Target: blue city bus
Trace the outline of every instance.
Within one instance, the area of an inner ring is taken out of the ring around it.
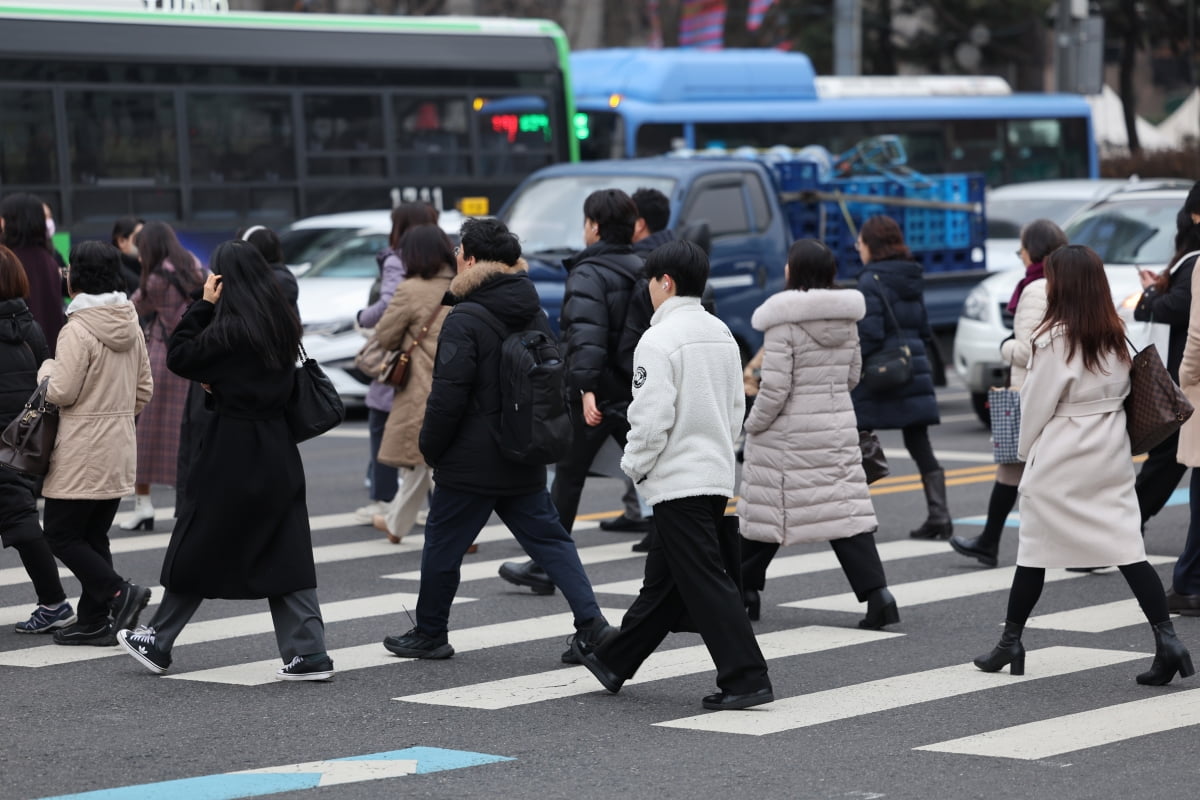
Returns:
[[[583,159],[630,158],[687,150],[821,146],[836,154],[850,151],[858,142],[886,133],[900,138],[910,168],[926,173],[983,173],[989,186],[1043,179],[1097,177],[1099,167],[1089,105],[1080,95],[1013,93],[1004,79],[967,76],[818,77],[806,55],[772,50],[662,50],[627,48],[575,52],[571,57],[576,113],[574,121]]]

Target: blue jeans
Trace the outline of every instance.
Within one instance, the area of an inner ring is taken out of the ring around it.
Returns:
[[[368,422],[370,457],[370,472],[371,484],[369,496],[372,501],[390,502],[398,490],[398,472],[396,468],[378,462],[377,457],[389,413],[372,408],[368,408]]]
[[[458,491],[435,485],[426,524],[417,612],[417,627],[424,635],[437,636],[447,632],[450,608],[458,587],[463,556],[494,510],[529,556],[542,567],[567,600],[578,625],[601,615],[591,585],[579,559],[573,540],[561,524],[547,491],[517,496],[488,496]]]

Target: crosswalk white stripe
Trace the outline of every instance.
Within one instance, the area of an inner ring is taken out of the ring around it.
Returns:
[[[834,552],[827,547],[821,551],[774,558],[768,568],[767,579],[780,578],[841,568]],[[947,554],[953,552],[945,542],[906,539],[897,541],[877,543],[877,548],[881,560],[886,562],[907,558]],[[593,588],[596,593],[631,595],[638,594],[642,585],[642,578],[598,585]]]
[[[450,642],[457,653],[461,653],[514,644],[559,637],[565,640],[573,629],[573,614],[565,613],[450,631]],[[260,685],[270,683],[275,679],[274,672],[281,663],[277,658],[165,676],[174,679],[240,685]],[[329,651],[337,673],[385,665],[400,665],[417,661],[393,655],[379,642]],[[624,612],[612,609],[601,609],[602,614],[610,618],[618,618]]]
[[[443,690],[393,698],[405,702],[495,710],[604,690],[583,666],[578,666]],[[902,636],[893,633],[821,626],[808,626],[758,635],[757,640],[767,660],[811,653]],[[655,652],[640,667],[636,676],[625,682],[627,686],[714,670],[712,659],[704,644]]]
[[[176,646],[209,642],[274,631],[269,611],[190,623],[176,640]],[[66,646],[51,644],[17,650],[0,652],[0,665],[34,668],[105,658],[125,653],[119,648],[105,648],[89,646]],[[417,594],[402,592],[322,604],[322,618],[327,623],[400,613],[401,606],[415,607]],[[474,598],[456,597],[454,603],[474,602]],[[141,622],[149,622],[149,617],[144,610]],[[245,601],[266,605],[266,600],[258,601]]]
[[[1015,568],[1008,567],[983,571],[972,570],[966,573],[894,585],[889,587],[901,608],[1010,589]],[[818,610],[856,612],[861,611],[862,604],[853,593],[842,593],[779,604],[784,607]],[[1049,583],[1093,577],[1090,573],[1081,573],[1058,570],[1047,570],[1044,582]],[[1175,559],[1161,556],[1148,556],[1150,564],[1173,563]]]
[[[587,565],[636,558],[643,554],[631,552],[629,543],[621,543],[576,548],[582,564]],[[460,582],[496,578],[499,566],[510,559],[464,562],[461,569]],[[420,569],[380,576],[387,579],[408,580],[420,580],[421,575]]]
[[[807,727],[990,689],[1003,688],[1027,681],[1045,679],[1145,658],[1147,654],[1085,648],[1057,646],[1030,652],[1027,659],[1029,671],[1025,676],[1012,676],[1006,673],[985,673],[968,663],[889,677],[784,699],[740,713],[711,713],[654,723],[658,726],[715,732],[759,736]]]
[[[1026,628],[1041,629],[1062,630],[1086,633],[1099,633],[1140,624],[1147,624],[1146,618],[1135,600],[1131,598],[1124,600],[1031,617],[1026,624]]]
[[[1200,688],[1186,691],[1166,693],[1154,697],[1061,716],[915,748],[921,750],[1025,760],[1037,760],[1180,728],[1200,725]]]

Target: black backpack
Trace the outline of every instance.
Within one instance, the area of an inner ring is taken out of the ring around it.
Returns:
[[[461,309],[485,321],[501,339],[500,376],[501,410],[497,444],[505,457],[522,464],[541,465],[555,463],[565,457],[572,442],[572,425],[565,397],[566,366],[547,324],[543,322],[544,330],[536,326],[536,318],[526,329],[510,332],[502,322],[486,308],[478,303],[464,302],[456,305],[456,309]]]

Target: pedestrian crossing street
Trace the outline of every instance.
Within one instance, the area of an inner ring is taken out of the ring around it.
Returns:
[[[866,631],[854,627],[864,608],[850,592],[802,597],[804,585],[782,579],[841,570],[829,548],[777,556],[768,573],[772,621],[791,608],[802,624],[781,630],[759,630],[758,641],[767,659],[778,666],[797,658],[870,652],[884,676],[825,689],[806,684],[792,696],[781,683],[777,702],[742,712],[691,712],[649,723],[656,727],[722,736],[786,736],[788,732],[904,710],[934,714],[938,703],[960,696],[993,694],[1026,682],[1051,683],[1079,673],[1116,668],[1131,674],[1150,662],[1150,635],[1138,650],[1113,649],[1111,639],[1094,647],[1031,644],[1028,672],[1023,676],[980,673],[962,652],[950,663],[912,672],[882,656],[889,645],[916,637],[935,614],[908,613],[913,608],[984,595],[1001,610],[1014,568],[966,569],[945,543],[905,539],[878,544],[884,563],[916,567],[929,577],[892,584],[904,621],[892,631]],[[944,741],[913,741],[913,751],[1032,761],[1200,725],[1200,687],[1194,678],[1163,689],[1140,689],[1140,699],[1103,705],[1104,697],[1092,698],[1093,708],[1044,708],[1047,717],[989,731],[985,715],[973,734]],[[484,714],[575,699],[573,707],[605,693],[584,667],[563,666],[524,674],[499,675],[487,681],[463,684],[452,669],[443,670],[445,687],[380,700],[406,708],[440,705]],[[458,654],[564,637],[573,620],[558,595],[554,613],[450,630],[450,640]],[[60,647],[45,638],[4,634],[0,639],[0,676],[7,670],[42,670],[46,681],[53,681],[55,667],[127,657],[120,648]],[[629,550],[630,540],[588,545],[590,527],[579,526],[579,552],[584,565],[610,564],[627,577],[594,586],[606,617],[618,621],[639,587],[643,558]],[[337,623],[395,615],[416,606],[418,570],[381,573],[396,591],[321,604],[332,642],[340,642]],[[1134,600],[1128,599],[1044,613],[1031,619],[1028,628],[1095,634],[1146,624]],[[714,671],[706,648],[694,637],[670,639],[625,686],[636,687]],[[406,553],[405,565],[415,565],[424,539],[418,533],[393,546],[379,539],[337,542],[333,536],[315,536],[318,565],[372,558],[391,567]],[[269,612],[259,612],[193,622],[179,638],[175,653],[180,666],[193,661],[180,652],[239,637],[273,635]],[[236,687],[263,687],[274,683],[277,657],[198,669],[173,669],[162,680]],[[385,666],[408,671],[430,668],[425,662],[394,657],[380,645],[384,622],[373,640],[330,650],[339,675]],[[470,604],[495,594],[496,569],[504,559],[469,560],[464,564],[458,604]],[[116,537],[113,553],[162,555],[168,533]],[[313,516],[312,530],[361,533],[348,513]],[[0,607],[0,622],[6,629],[29,614],[31,602]],[[845,615],[845,624],[803,624],[805,610]],[[28,581],[21,567],[0,569],[0,587],[22,587]],[[1051,570],[1046,574],[1047,594],[1057,582],[1091,579],[1089,574]],[[1185,619],[1178,627],[1185,643],[1200,651],[1200,627]],[[482,545],[511,539],[504,525],[490,525],[477,538]],[[163,589],[154,586],[152,604],[141,619],[148,620]],[[992,636],[983,629],[972,646],[984,646]],[[1151,556],[1151,564],[1172,564],[1172,558]],[[1,596],[16,600],[22,593],[15,588]],[[78,586],[64,569],[69,591]],[[114,670],[105,680],[122,677]]]

